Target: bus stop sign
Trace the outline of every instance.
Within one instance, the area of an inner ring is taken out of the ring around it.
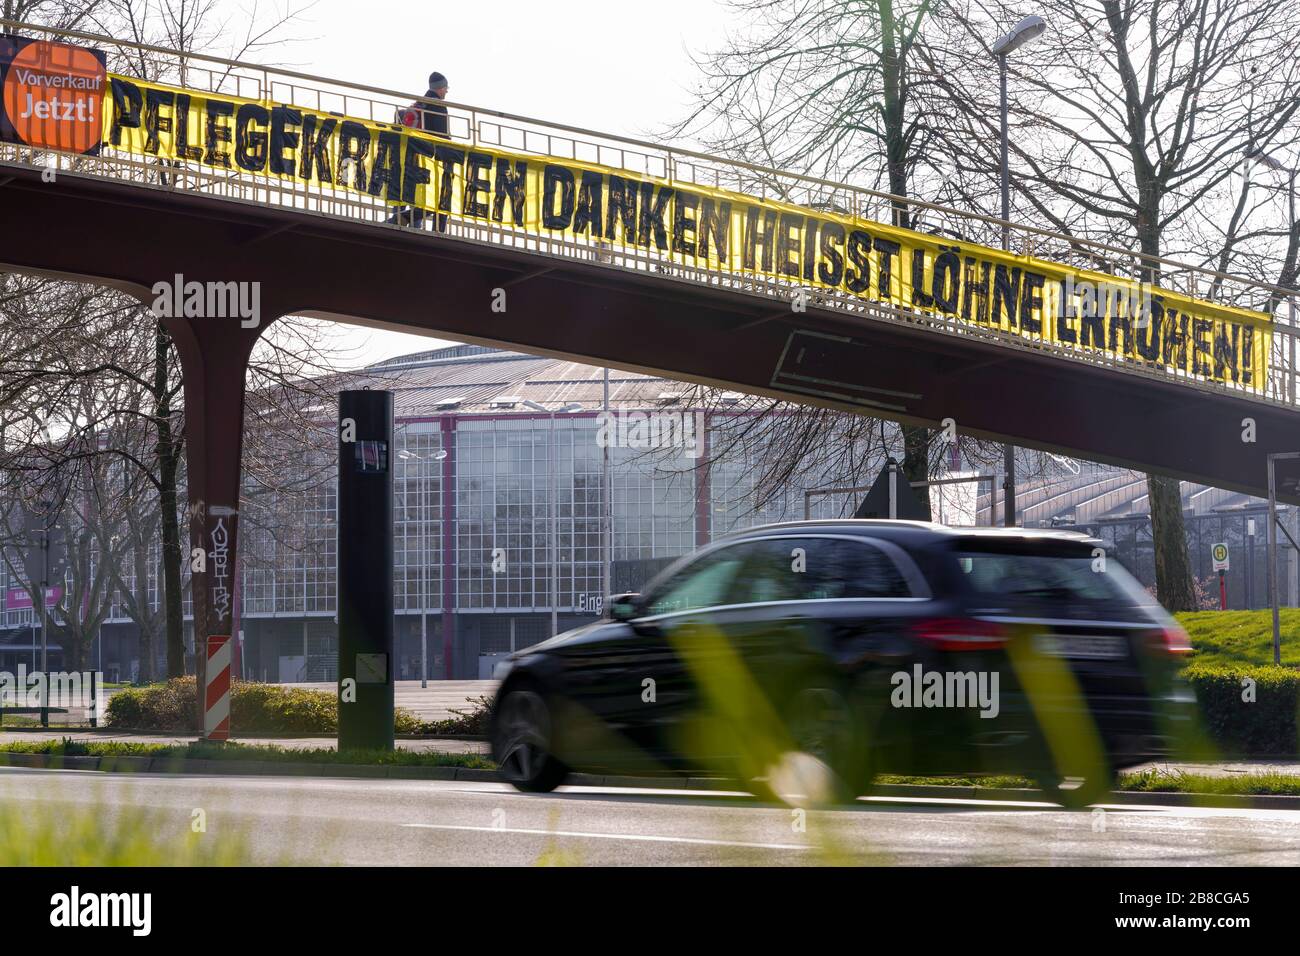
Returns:
[[[1229,551],[1226,543],[1213,543],[1211,549],[1211,553],[1213,565],[1213,570],[1217,572],[1225,572],[1229,570]]]

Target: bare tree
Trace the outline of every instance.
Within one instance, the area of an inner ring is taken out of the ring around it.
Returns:
[[[51,387],[57,378],[65,383],[108,375],[128,384],[130,412],[150,422],[154,436],[150,453],[130,452],[134,464],[147,474],[159,500],[159,532],[161,539],[161,585],[166,621],[168,675],[184,674],[181,507],[184,442],[180,403],[181,382],[175,349],[161,321],[133,300],[109,294],[104,307],[126,323],[112,326],[118,349],[104,351],[103,326],[82,326],[73,339],[45,339],[47,343],[62,342],[62,356],[40,347],[40,324],[31,326],[26,340],[33,350],[0,377],[0,392],[13,396],[38,384]],[[38,3],[15,6],[12,12],[51,26],[85,25],[107,35],[188,52],[203,52],[220,46],[220,54],[230,59],[245,58],[286,40],[286,31],[297,22],[302,9],[287,7],[266,17],[256,8],[238,11],[216,0],[88,0],[79,4]],[[109,48],[110,65],[151,80],[185,83],[188,59],[161,56],[136,47]],[[258,352],[253,376],[273,381],[295,362],[287,357],[296,334],[286,327],[278,329]],[[149,616],[141,607],[140,627],[146,642],[152,637]],[[159,163],[160,181],[171,175],[168,164]],[[299,353],[299,365],[319,364]],[[146,676],[152,676],[152,657],[146,655]],[[216,88],[224,80],[219,72],[211,81]],[[46,332],[50,328],[50,315],[42,317]]]
[[[915,226],[912,208],[913,182],[933,142],[934,84],[927,69],[917,70],[917,54],[926,30],[938,29],[931,15],[937,0],[732,0],[737,28],[719,47],[696,60],[701,77],[697,106],[671,132],[675,135],[696,137],[714,152],[757,164],[882,190],[898,198],[890,204],[893,224],[906,228]],[[936,449],[929,429],[902,425],[902,469],[911,481],[927,481]],[[840,417],[812,412],[799,416],[798,427],[807,429],[806,440],[797,444],[810,450],[848,438]],[[870,419],[846,430],[876,431]],[[928,488],[918,495],[929,509]],[[846,463],[856,454],[845,448]]]
[[[1017,209],[1069,236],[1093,239],[1136,250],[1135,279],[1153,284],[1168,276],[1155,256],[1190,257],[1229,270],[1245,261],[1236,254],[1241,239],[1223,190],[1232,185],[1246,154],[1292,138],[1300,97],[1300,14],[1280,0],[1046,0],[1035,7],[1051,26],[1041,39],[1018,50],[1009,61],[1017,92],[1011,105],[1017,134],[1012,138]],[[986,83],[973,82],[993,61],[987,44],[1018,17],[1019,9],[998,0],[977,0],[968,6],[952,6],[953,18],[967,28],[969,61],[948,71],[929,64],[954,105],[946,139],[960,176],[952,177],[967,202],[977,206],[990,200],[998,169],[996,122]],[[1158,595],[1171,610],[1194,607],[1192,576],[1188,561],[1179,481],[1162,476],[1148,475]],[[1294,250],[1288,250],[1289,265],[1262,281],[1294,282]],[[1206,215],[1231,223],[1227,232],[1206,228]],[[1239,301],[1258,308],[1263,302]]]
[[[32,23],[62,29],[86,29],[92,22],[95,11],[100,5],[99,0],[1,0],[0,5],[0,17],[11,21]]]

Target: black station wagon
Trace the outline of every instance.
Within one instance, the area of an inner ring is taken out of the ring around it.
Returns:
[[[922,522],[845,520],[773,524],[721,540],[671,565],[640,594],[612,598],[607,618],[512,654],[493,706],[492,749],[505,777],[522,791],[549,791],[571,772],[658,774],[715,773],[742,780],[759,794],[841,799],[866,792],[876,774],[1026,774],[1060,804],[1085,805],[1107,792],[1118,769],[1171,754],[1192,720],[1192,691],[1176,678],[1180,656],[1190,650],[1185,632],[1097,540],[1070,532],[1011,529],[953,529]]]

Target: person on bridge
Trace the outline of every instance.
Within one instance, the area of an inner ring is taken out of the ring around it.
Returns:
[[[448,112],[445,106],[418,101],[399,111],[399,120],[405,126],[418,129],[443,139],[450,139]],[[445,99],[449,88],[447,78],[439,72],[435,71],[429,75],[426,98],[440,100]],[[425,210],[403,207],[388,218],[387,222],[410,223],[418,228],[422,227],[425,216]],[[446,232],[447,215],[438,213],[433,219],[436,231]]]

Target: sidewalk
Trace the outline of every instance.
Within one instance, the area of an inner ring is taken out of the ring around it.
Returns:
[[[473,710],[473,705],[466,700],[494,694],[499,682],[491,680],[429,680],[427,688],[421,688],[419,680],[397,680],[395,684],[395,706],[404,708],[422,720],[438,720],[453,717],[452,710]],[[332,694],[338,693],[336,681],[277,685],[326,691]]]

